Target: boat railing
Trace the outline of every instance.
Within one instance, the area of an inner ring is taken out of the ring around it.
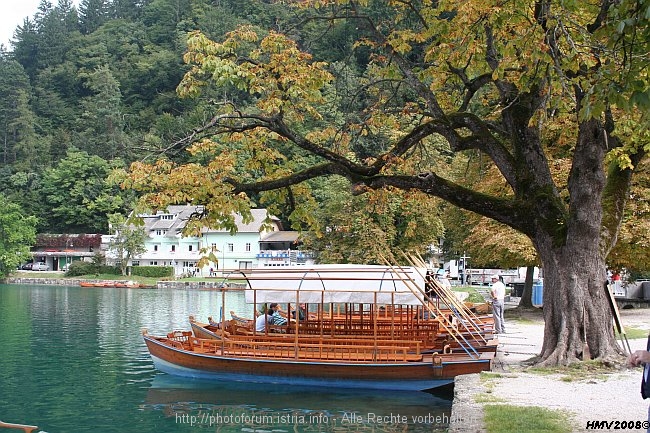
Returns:
[[[364,337],[386,339],[420,340],[424,345],[433,345],[440,340],[439,325],[437,321],[423,322],[416,326],[402,326],[398,323],[390,324],[391,323],[364,324],[352,322],[322,320],[324,321],[308,321],[300,323],[297,327],[295,322],[283,326],[268,325],[268,334],[264,332],[253,332],[251,327],[242,326],[235,323],[228,328],[231,336],[242,335],[247,336],[252,335],[288,334],[293,335],[320,336],[350,338]]]
[[[421,361],[423,356],[419,353],[414,353],[413,348],[405,345],[383,340],[381,345],[364,341],[362,345],[352,339],[347,342],[308,342],[300,341],[289,342],[257,340],[239,341],[228,340],[221,341],[193,338],[193,347],[195,351],[207,353],[221,353],[228,356],[252,358],[272,359],[276,358],[302,360],[334,361],[367,362],[396,362]]]
[[[298,334],[341,336],[373,336],[407,339],[411,340],[416,339],[428,343],[434,342],[438,334],[439,326],[437,322],[423,323],[417,326],[402,326],[398,323],[364,323],[324,320],[321,322],[309,322],[301,323],[298,327]],[[291,323],[286,331],[289,333],[295,333],[295,324]]]
[[[320,344],[326,344],[339,346],[352,345],[362,345],[366,346],[371,345],[409,347],[411,353],[420,354],[423,342],[420,340],[394,339],[384,339],[380,337],[364,336],[355,336],[353,339],[348,336],[325,336],[301,335],[297,337],[299,343]],[[278,342],[294,344],[296,336],[288,334],[258,334],[254,335],[239,335],[231,336],[229,340],[242,344],[246,344],[252,341],[265,342]]]
[[[27,425],[24,424],[8,423],[0,421],[0,428],[13,429],[17,430],[21,430],[26,433],[31,433],[39,429],[37,426]]]

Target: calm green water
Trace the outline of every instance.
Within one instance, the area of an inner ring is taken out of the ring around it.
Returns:
[[[98,288],[0,285],[0,412],[1,421],[37,425],[44,432],[54,433],[103,432],[173,433],[188,432],[278,432],[411,431],[418,432],[445,431],[451,409],[451,400],[426,393],[335,392],[321,389],[284,389],[267,385],[199,382],[167,375],[155,370],[140,335],[141,328],[147,328],[151,334],[165,333],[173,329],[189,329],[187,318],[190,313],[205,321],[208,315],[219,316],[221,293],[203,290]],[[239,299],[228,298],[225,310],[245,315],[249,308]]]

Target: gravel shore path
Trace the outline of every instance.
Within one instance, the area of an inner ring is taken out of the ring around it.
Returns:
[[[641,398],[640,392],[641,368],[623,369],[619,371],[593,374],[583,378],[565,374],[545,374],[526,372],[526,361],[540,353],[543,336],[543,322],[540,314],[521,320],[509,320],[506,314],[506,334],[501,336],[493,373],[481,376],[477,374],[462,376],[456,379],[454,400],[449,433],[485,432],[482,408],[484,404],[505,404],[542,407],[565,412],[569,416],[572,432],[601,431],[647,431],[643,429],[620,429],[630,421],[646,421],[648,417],[648,402]],[[621,315],[624,326],[650,330],[650,309],[622,310]],[[600,429],[587,429],[588,421],[614,421],[610,428]],[[632,350],[645,349],[646,339],[629,340]]]

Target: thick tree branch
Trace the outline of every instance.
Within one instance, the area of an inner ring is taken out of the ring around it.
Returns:
[[[490,130],[489,125],[476,116],[470,113],[457,113],[449,116],[451,123],[454,128],[467,128],[472,134],[461,138],[458,134],[450,135],[444,135],[450,143],[452,150],[457,151],[472,149],[477,149],[486,153],[495,163],[506,180],[513,190],[517,191],[519,186],[516,175],[516,162],[512,155],[500,141],[495,138]]]
[[[363,184],[368,188],[377,189],[387,187],[393,187],[405,190],[417,190],[442,199],[462,208],[495,220],[514,228],[531,237],[534,235],[533,220],[532,212],[534,211],[529,203],[516,201],[492,196],[468,189],[430,172],[420,174],[416,176],[377,176],[364,180]]]
[[[557,192],[539,136],[539,132],[529,125],[530,121],[535,111],[543,107],[544,96],[540,90],[543,86],[543,82],[532,88],[529,92],[521,94],[515,85],[504,80],[494,80],[495,85],[500,93],[501,103],[504,107],[502,111],[503,127],[512,146],[512,167],[523,167],[512,171],[507,177],[506,166],[502,166],[499,159],[494,159],[501,171],[518,196],[523,197],[531,193],[531,188],[550,186],[555,196],[557,196]],[[500,59],[491,27],[486,25],[486,62],[494,72],[500,67]],[[489,155],[493,158],[499,158],[499,153]]]
[[[348,171],[358,173],[361,175],[369,175],[371,172],[371,168],[357,164],[342,156],[323,147],[319,146],[300,135],[293,130],[281,119],[274,119],[269,126],[269,130],[274,132],[296,144],[299,147],[315,155],[319,156],[332,163],[344,168]]]
[[[418,126],[400,140],[386,153],[378,157],[367,175],[374,175],[379,174],[382,168],[394,157],[398,157],[404,155],[410,149],[419,143],[425,138],[437,132],[445,136],[450,135],[457,136],[450,126],[443,126],[444,121],[429,121]]]
[[[592,33],[602,26],[606,19],[610,7],[615,4],[615,0],[602,0],[600,9],[598,14],[595,18],[593,23],[587,26],[587,30]]]
[[[251,183],[242,183],[232,178],[225,178],[223,181],[233,186],[233,194],[245,193],[250,195],[256,193],[285,188],[315,178],[335,174],[348,178],[359,179],[359,177],[346,170],[342,167],[334,163],[327,163],[314,166],[304,170],[281,178]]]

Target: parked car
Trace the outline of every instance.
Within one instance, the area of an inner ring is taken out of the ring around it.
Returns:
[[[21,266],[20,269],[25,270],[32,270],[33,264],[34,263],[28,262],[30,263],[26,263]]]
[[[50,270],[50,266],[47,264],[43,262],[37,262],[33,264],[32,269],[32,270],[37,271],[48,271]]]

